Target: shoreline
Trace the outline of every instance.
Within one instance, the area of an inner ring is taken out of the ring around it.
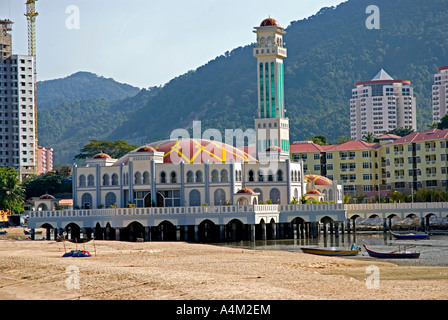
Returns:
[[[78,244],[77,249],[86,249],[93,256],[86,258],[63,258],[64,252],[75,248],[75,244],[52,241],[26,241],[6,240],[0,242],[0,300],[63,300],[67,299],[98,300],[274,300],[448,300],[448,271],[447,267],[402,266],[389,262],[365,258],[353,259],[317,256],[298,252],[236,248],[183,242],[142,242],[92,241],[83,245]],[[68,289],[66,280],[70,277],[66,269],[73,266],[79,269],[80,289]],[[370,273],[366,272],[368,267],[373,265],[378,268],[380,284],[377,289],[369,289],[367,283]]]

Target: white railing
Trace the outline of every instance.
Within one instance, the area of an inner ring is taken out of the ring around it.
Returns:
[[[102,217],[125,216],[165,215],[214,214],[232,214],[267,213],[278,212],[279,205],[237,205],[233,206],[206,206],[184,207],[163,207],[141,208],[124,208],[102,209],[92,209],[86,210],[82,209],[74,210],[38,211],[28,211],[27,213],[31,219],[48,218],[59,218],[82,217]]]
[[[448,209],[448,202],[424,202],[420,203],[416,202],[414,203],[384,203],[362,204],[349,204],[345,205],[346,211],[357,211],[380,210],[396,210],[411,209],[409,210],[416,209],[444,209],[444,208]]]

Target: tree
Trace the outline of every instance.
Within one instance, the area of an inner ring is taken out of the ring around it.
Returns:
[[[447,129],[448,127],[448,114],[445,114],[441,119],[439,123],[437,124],[437,128],[443,130],[443,129]]]
[[[64,175],[52,173],[47,173],[39,176],[34,177],[25,181],[23,184],[26,191],[26,198],[37,197],[48,193],[53,195],[59,193],[70,193],[72,190],[72,186],[69,180],[69,175]]]
[[[371,143],[373,143],[375,138],[374,134],[371,132],[367,132],[366,135],[363,136],[363,140],[366,142]]]
[[[410,134],[415,132],[414,129],[408,128],[396,128],[392,130],[391,130],[385,133],[388,134],[392,134],[397,135],[401,137],[403,137]]]
[[[129,152],[139,147],[138,145],[132,145],[127,142],[123,140],[110,141],[102,140],[96,140],[92,139],[90,142],[81,149],[79,154],[75,156],[75,159],[83,159],[90,158],[99,153],[103,152],[109,154],[113,158],[117,159],[123,156]]]
[[[11,167],[7,167],[3,168],[0,168],[0,209],[4,210],[8,210],[10,214],[16,214],[20,213],[24,211],[23,207],[25,192],[18,177],[18,172]]]
[[[314,143],[318,145],[329,145],[327,137],[324,135],[318,135],[307,139],[310,140]]]

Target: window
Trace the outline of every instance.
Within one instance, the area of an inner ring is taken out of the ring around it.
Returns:
[[[109,184],[109,179],[110,181],[109,176],[108,174],[104,174],[103,177],[103,184],[104,186],[108,186]]]
[[[136,172],[134,176],[134,184],[141,184],[141,174],[140,172]]]
[[[112,177],[112,185],[118,185],[118,176],[117,174],[113,174]]]
[[[160,183],[166,183],[166,173],[162,171],[160,174]]]
[[[162,194],[164,198],[165,203],[165,207],[175,207],[180,206],[180,191],[178,190],[170,190],[166,191],[161,191]]]
[[[88,186],[91,187],[89,186],[93,186],[95,185],[94,178],[93,174],[91,174],[89,175],[87,181],[88,179]]]
[[[203,182],[203,176],[202,171],[198,170],[196,173],[196,182]]]
[[[215,182],[219,182],[218,172],[217,170],[213,170],[212,173],[212,180],[210,181]]]
[[[170,182],[172,183],[176,183],[177,181],[177,179],[176,172],[172,171],[174,172],[171,172],[170,177]]]
[[[193,173],[192,171],[188,171],[187,174],[187,183],[191,183],[195,182],[193,180]]]
[[[150,177],[148,172],[146,170],[143,175],[143,184],[150,184],[150,180],[149,177]]]
[[[314,156],[314,160],[319,160],[320,158],[320,154],[319,153],[315,153]]]
[[[254,172],[255,171],[251,170],[249,172],[249,181],[252,181],[250,182],[254,181]]]
[[[227,171],[223,169],[221,172],[221,182],[228,182],[228,173]]]
[[[278,170],[277,173],[277,181],[283,181],[283,172],[280,170]]]
[[[85,187],[86,185],[86,177],[83,175],[82,174],[79,178],[79,187]]]

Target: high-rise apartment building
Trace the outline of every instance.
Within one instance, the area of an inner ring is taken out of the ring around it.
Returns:
[[[37,173],[38,175],[47,173],[48,172],[53,170],[53,149],[51,148],[47,148],[39,146],[37,148]]]
[[[26,55],[13,54],[11,48],[11,26],[12,22],[9,20],[0,20],[0,55],[1,53],[0,62],[0,167],[12,167],[18,171],[22,180],[25,177],[36,173],[36,143],[35,138],[34,81],[33,57]]]
[[[448,102],[448,66],[438,67],[438,71],[434,76],[434,83],[432,87],[432,96],[433,118],[433,122],[438,123],[447,112]]]
[[[371,81],[358,82],[352,90],[352,96],[350,102],[350,135],[352,139],[361,140],[370,133],[377,136],[396,128],[408,128],[416,130],[416,104],[415,99],[410,81],[406,80],[394,80],[382,68],[375,77]]]

